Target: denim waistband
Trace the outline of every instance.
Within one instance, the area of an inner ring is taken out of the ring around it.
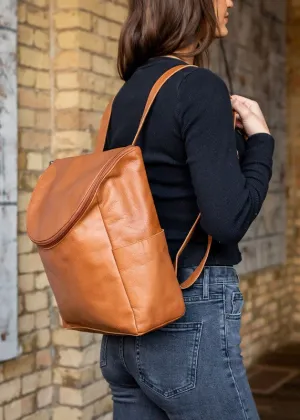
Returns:
[[[210,284],[215,283],[234,283],[239,282],[239,278],[237,272],[233,266],[205,266],[201,274],[195,283],[196,284],[200,284],[205,276],[208,279]],[[187,279],[197,267],[178,267],[178,279],[180,283]]]

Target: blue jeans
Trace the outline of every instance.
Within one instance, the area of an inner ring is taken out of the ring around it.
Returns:
[[[110,385],[114,403],[114,420],[258,420],[259,417],[248,382],[240,350],[240,328],[243,299],[239,286],[239,279],[233,267],[206,267],[194,286],[183,292],[186,305],[186,314],[179,320],[163,328],[140,337],[120,336],[104,336],[101,347],[100,365],[104,377]],[[178,276],[180,282],[186,279],[194,268],[180,268]]]

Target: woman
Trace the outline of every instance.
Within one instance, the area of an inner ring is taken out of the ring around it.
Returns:
[[[247,379],[240,351],[240,323],[243,300],[234,266],[241,260],[238,244],[259,212],[266,196],[271,175],[274,142],[258,104],[243,97],[230,96],[225,83],[215,74],[201,66],[204,53],[215,38],[226,36],[229,12],[233,5],[233,0],[129,0],[129,16],[123,28],[119,49],[119,71],[125,83],[114,102],[111,122],[105,149],[130,145],[133,139],[148,95],[155,81],[167,70],[181,63],[196,64],[201,67],[188,67],[174,75],[162,88],[149,115],[138,143],[142,150],[151,189],[161,224],[165,230],[170,254],[173,260],[200,210],[202,215],[199,225],[179,262],[179,282],[184,281],[201,261],[207,245],[207,234],[212,235],[213,242],[210,254],[203,272],[193,287],[184,291],[186,314],[179,321],[141,337],[128,337],[104,336],[101,351],[101,366],[104,377],[109,383],[113,394],[115,420],[242,420],[259,418]],[[232,116],[232,107],[238,114],[238,127],[244,130],[248,139],[237,146]]]

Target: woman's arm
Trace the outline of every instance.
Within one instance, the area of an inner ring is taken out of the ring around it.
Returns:
[[[178,89],[178,116],[182,129],[182,135],[185,141],[187,159],[199,209],[202,214],[200,223],[202,228],[216,240],[222,243],[239,242],[243,237],[260,210],[265,199],[272,172],[272,159],[274,147],[274,139],[268,134],[257,134],[250,136],[246,144],[245,156],[241,164],[238,159],[236,147],[236,139],[233,125],[232,110],[229,92],[224,82],[216,75],[207,69],[193,69],[190,73],[185,75]]]

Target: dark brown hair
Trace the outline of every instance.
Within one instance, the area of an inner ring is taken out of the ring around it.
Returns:
[[[204,55],[208,55],[208,48],[214,38],[218,25],[213,3],[213,0],[128,0],[129,6],[129,11],[127,19],[122,29],[119,43],[118,62],[118,70],[120,75],[123,80],[128,80],[137,68],[145,63],[149,58],[172,54],[184,60],[187,57],[195,57],[194,63],[197,65],[203,65],[204,61]],[[190,53],[178,53],[178,51],[191,47]]]

